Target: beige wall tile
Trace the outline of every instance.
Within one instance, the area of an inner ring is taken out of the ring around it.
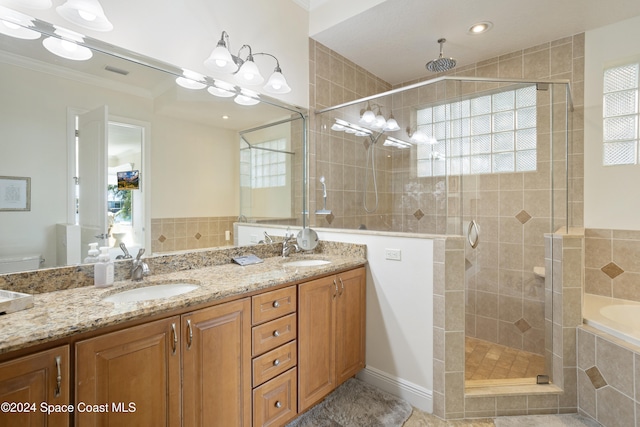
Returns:
[[[609,384],[628,396],[634,396],[634,356],[632,352],[599,337],[596,340],[596,363],[598,368]]]
[[[633,426],[635,422],[635,405],[633,400],[611,387],[603,387],[597,391],[597,419],[602,425],[609,426]]]

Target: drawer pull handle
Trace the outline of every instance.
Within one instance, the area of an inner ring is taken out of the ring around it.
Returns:
[[[281,408],[282,407],[282,403],[280,401],[276,401],[274,406],[277,408]]]
[[[335,293],[333,295],[334,300],[338,294],[338,286],[336,281],[334,278],[333,283],[335,287]]]
[[[172,331],[172,354],[176,355],[176,349],[178,340],[175,323],[172,323],[171,327]]]
[[[61,394],[61,385],[62,381],[61,370],[61,356],[56,356],[55,359],[56,368],[57,370],[56,385],[54,393],[54,397],[59,397]]]
[[[279,366],[280,362],[279,359],[275,359],[273,362],[274,367],[275,366]]]
[[[274,308],[278,308],[280,307],[280,303],[278,301],[274,301],[272,305]]]
[[[189,318],[187,321],[188,336],[187,349],[190,349],[192,344],[193,336],[193,332],[192,328],[191,321]]]
[[[341,290],[339,294],[339,296],[342,296],[343,292],[344,294],[345,287],[343,281],[341,277],[339,277],[339,279],[341,286]]]
[[[279,337],[280,335],[279,331],[277,330],[276,329],[273,333],[274,338],[275,337]]]

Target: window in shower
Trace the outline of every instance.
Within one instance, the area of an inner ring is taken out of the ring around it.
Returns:
[[[605,69],[604,74],[603,101],[603,162],[604,166],[617,165],[636,164],[638,160],[638,143],[639,137],[638,133],[639,111],[639,74],[640,64],[634,63]]]
[[[467,174],[484,174],[504,172],[515,172],[536,171],[536,156],[537,132],[536,86],[533,85],[470,98],[420,109],[416,113],[416,123],[419,130],[435,138],[438,142],[434,144],[419,144],[417,150],[417,175],[423,177]]]
[[[285,138],[255,144],[251,149],[246,149],[242,150],[240,155],[241,181],[241,186],[257,189],[258,188],[281,187],[286,185],[287,179],[287,142]]]

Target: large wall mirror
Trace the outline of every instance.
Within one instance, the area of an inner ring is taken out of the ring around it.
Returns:
[[[155,253],[232,244],[232,223],[237,220],[298,223],[302,200],[302,155],[306,125],[306,110],[260,95],[256,105],[240,105],[231,97],[216,97],[205,88],[190,90],[176,83],[176,78],[185,74],[182,69],[88,38],[77,45],[67,44],[52,25],[34,19],[31,39],[14,38],[0,31],[0,219],[0,260],[36,255],[43,259],[40,268],[75,264],[85,259],[89,241],[113,247],[112,254],[122,254],[119,244],[124,243],[134,255],[139,246]],[[79,60],[63,58],[45,48],[43,41],[50,38],[64,49],[88,48],[90,58]],[[239,88],[231,87],[227,95],[235,95]],[[208,76],[202,82],[216,84]]]

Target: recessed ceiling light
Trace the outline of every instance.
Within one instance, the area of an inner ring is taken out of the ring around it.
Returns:
[[[223,115],[222,118],[224,120],[228,120],[229,118],[229,116],[227,115]]]
[[[488,21],[482,21],[484,22],[480,22],[473,25],[469,28],[468,33],[472,35],[476,35],[484,33],[490,30],[493,26],[492,22]]]

